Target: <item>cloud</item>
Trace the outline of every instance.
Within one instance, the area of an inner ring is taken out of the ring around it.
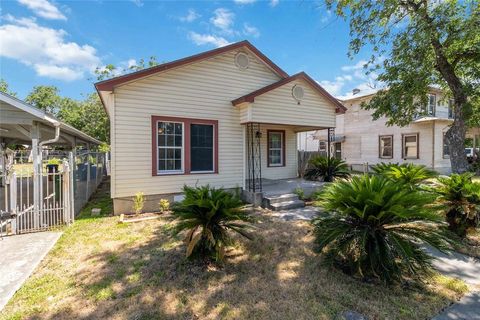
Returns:
[[[332,15],[332,14],[331,10],[327,10],[325,14],[321,17],[321,22],[324,23],[328,22],[330,19]]]
[[[216,46],[217,47],[221,47],[229,44],[229,43],[225,38],[218,36],[210,34],[201,34],[194,32],[189,32],[189,37],[195,44],[200,45],[211,44]]]
[[[245,4],[250,4],[256,2],[256,0],[234,0],[235,3],[238,4],[242,5]]]
[[[179,20],[183,22],[192,22],[201,17],[201,15],[197,13],[194,9],[189,9],[187,15],[185,16],[180,17]]]
[[[129,0],[138,7],[143,7],[144,4],[142,0]]]
[[[363,66],[368,63],[366,60],[361,60],[354,64],[355,65],[350,65],[342,66],[341,69],[343,71],[350,71],[361,70],[365,67]]]
[[[340,94],[342,89],[345,84],[344,81],[334,81],[323,80],[323,81],[317,82],[327,91],[332,95],[338,95]]]
[[[235,14],[227,9],[223,8],[218,8],[214,11],[214,15],[210,20],[210,22],[216,27],[222,31],[229,34],[233,33],[232,27],[234,22]]]
[[[58,30],[38,25],[34,19],[29,19],[25,18],[17,19],[9,15],[4,17],[8,23],[0,26],[0,37],[2,40],[2,46],[0,46],[0,57],[10,58],[32,67],[38,75],[63,80],[70,81],[82,78],[85,72],[91,72],[100,64],[100,60],[96,54],[96,49],[89,45],[80,45],[74,42],[70,42],[66,40],[67,33],[63,30]]]
[[[275,7],[279,4],[279,0],[272,0],[270,1],[270,5],[271,7]]]
[[[260,31],[255,27],[247,23],[244,23],[243,28],[243,34],[248,36],[252,36],[256,38],[258,38],[260,35]]]
[[[58,8],[47,0],[18,0],[19,3],[25,6],[34,12],[38,16],[46,19],[55,20],[67,20],[66,16],[60,12]]]

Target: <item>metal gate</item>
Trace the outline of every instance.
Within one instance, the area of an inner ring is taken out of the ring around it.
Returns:
[[[9,174],[6,178],[6,184],[4,190],[5,208],[0,208],[2,211],[2,217],[0,217],[0,233],[5,234],[17,234],[49,230],[64,225],[68,225],[74,221],[73,166],[73,157],[71,153],[68,158],[63,160],[60,164],[49,166],[40,166],[40,170],[33,170],[33,166],[25,166],[25,168],[17,169]]]

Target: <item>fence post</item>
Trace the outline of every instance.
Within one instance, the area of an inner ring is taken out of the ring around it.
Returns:
[[[10,211],[12,215],[15,215],[15,218],[11,219],[11,223],[12,233],[15,234],[17,233],[17,226],[16,222],[17,217],[16,214],[18,213],[17,202],[17,177],[15,172],[13,172],[10,179],[10,207]]]
[[[71,222],[73,223],[75,215],[75,200],[74,198],[75,180],[74,178],[76,165],[75,161],[74,152],[70,152],[69,155],[70,170],[69,171],[69,183],[70,187],[68,193],[68,195],[70,199],[70,205],[71,209],[70,213],[71,217]]]
[[[90,152],[87,152],[86,155],[87,171],[86,188],[86,199],[84,200],[88,201],[89,197],[89,189],[90,179],[91,165],[89,160],[90,156]]]

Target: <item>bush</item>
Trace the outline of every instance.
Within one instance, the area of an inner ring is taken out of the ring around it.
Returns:
[[[60,159],[56,158],[52,158],[47,161],[47,165],[59,165],[63,162]]]
[[[186,198],[181,202],[175,203],[172,207],[172,213],[178,222],[173,231],[175,235],[183,231],[187,231],[185,241],[187,246],[186,251],[186,256],[189,257],[195,253],[201,256],[213,258],[217,261],[223,260],[226,246],[233,244],[229,232],[233,231],[251,240],[251,235],[246,231],[252,226],[248,223],[253,221],[252,217],[246,213],[240,208],[243,204],[238,195],[219,189],[211,188],[208,186],[199,187],[195,188],[184,186],[183,190]]]
[[[411,163],[397,164],[387,163],[389,164],[381,163],[376,165],[371,169],[376,173],[382,175],[396,182],[401,183],[407,185],[412,188],[416,188],[420,184],[428,179],[435,177],[438,174],[422,165],[416,165]]]
[[[133,212],[134,210],[135,214],[139,214],[142,212],[144,205],[145,201],[145,197],[143,192],[137,192],[135,196],[133,202]]]
[[[309,180],[317,180],[321,178],[326,182],[331,182],[338,178],[346,178],[350,176],[347,164],[343,160],[330,157],[317,156],[313,158],[309,161],[309,167],[306,171],[304,177]]]
[[[160,199],[159,204],[159,208],[161,213],[163,213],[169,210],[170,206],[170,202],[166,199]]]
[[[319,197],[319,203],[328,214],[313,220],[316,250],[325,253],[326,261],[340,267],[346,272],[353,275],[359,275],[365,278],[377,278],[388,283],[399,280],[405,275],[417,278],[431,270],[431,257],[421,249],[421,244],[425,243],[441,250],[449,248],[448,232],[439,226],[443,219],[430,206],[433,200],[432,194],[412,189],[381,176],[356,176],[349,181],[339,181],[327,187]]]
[[[446,214],[446,220],[449,225],[449,229],[461,237],[465,237],[470,230],[480,226],[480,183],[476,183],[472,182],[472,174],[468,173],[462,174],[453,174],[449,177],[442,177],[438,178],[440,185],[435,190],[439,196],[438,201],[445,208]]]

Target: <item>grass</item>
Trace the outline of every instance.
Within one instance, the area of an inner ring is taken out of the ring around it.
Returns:
[[[467,286],[461,281],[435,274],[422,285],[388,287],[359,281],[322,265],[321,258],[312,252],[312,227],[306,222],[283,222],[264,215],[260,217],[256,239],[252,241],[241,240],[230,250],[223,266],[186,260],[183,239],[168,237],[168,220],[164,218],[137,223],[118,224],[118,217],[107,216],[91,217],[89,213],[92,207],[101,207],[104,214],[112,210],[105,185],[73,225],[67,229],[53,249],[1,313],[0,319],[76,319],[80,318],[101,319],[248,319],[331,319],[344,310],[356,310],[371,319],[412,319],[429,318],[467,292]]]

